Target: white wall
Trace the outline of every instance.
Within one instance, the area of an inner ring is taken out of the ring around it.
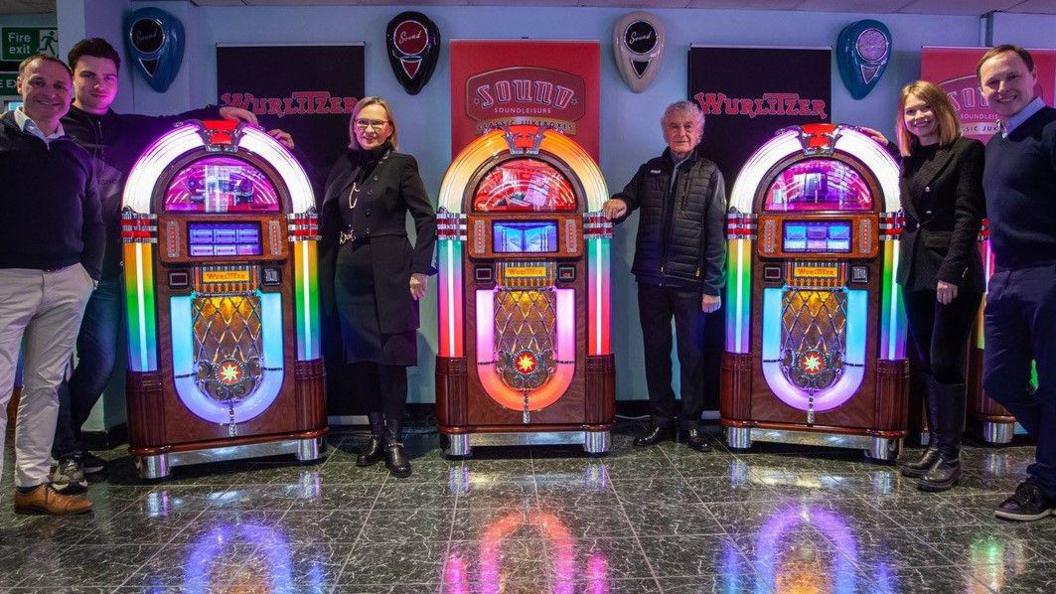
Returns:
[[[601,87],[601,166],[612,192],[622,187],[639,164],[663,149],[657,121],[665,104],[686,96],[687,56],[690,44],[789,46],[832,46],[844,25],[865,18],[877,18],[891,29],[895,51],[884,77],[870,95],[858,102],[849,96],[833,63],[833,121],[867,125],[892,133],[898,88],[919,76],[919,48],[924,45],[973,46],[980,42],[980,20],[974,17],[754,11],[656,10],[668,30],[663,69],[646,93],[633,94],[621,80],[612,59],[612,25],[631,9],[433,6],[417,7],[196,7],[186,2],[131,2],[132,9],[154,4],[178,15],[187,31],[187,50],[179,77],[167,94],[156,94],[138,77],[125,76],[123,93],[133,98],[129,109],[145,113],[171,113],[215,101],[215,45],[219,43],[324,44],[366,42],[366,92],[388,97],[401,121],[401,148],[417,156],[427,186],[435,192],[450,160],[448,40],[457,39],[589,39],[602,41]],[[401,10],[421,10],[438,24],[444,43],[433,79],[418,96],[409,96],[397,85],[384,50],[384,32],[387,22]],[[635,228],[633,222],[619,228],[614,249],[614,346],[617,352],[618,394],[621,400],[646,396],[634,284],[629,274]],[[421,364],[411,377],[412,402],[433,402],[433,363],[436,332],[435,289],[423,306]],[[109,25],[105,36],[118,40]],[[1014,27],[1031,29],[1030,22]],[[90,5],[101,0],[80,0]]]

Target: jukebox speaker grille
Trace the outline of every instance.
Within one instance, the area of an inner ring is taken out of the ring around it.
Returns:
[[[195,381],[201,391],[214,400],[227,403],[237,402],[251,395],[260,384],[263,372],[261,305],[259,297],[251,294],[245,295],[220,294],[197,296],[192,303],[192,315],[196,376]]]
[[[549,290],[505,290],[495,292],[495,308],[496,364],[504,383],[513,389],[522,390],[533,390],[545,384],[555,372],[556,312],[556,294]]]
[[[782,307],[782,353],[781,369],[785,376],[796,386],[811,394],[821,391],[835,384],[843,373],[846,354],[847,296],[844,291],[802,290],[789,289],[784,292]]]

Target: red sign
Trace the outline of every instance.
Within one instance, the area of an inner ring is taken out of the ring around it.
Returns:
[[[515,124],[535,124],[548,125],[573,137],[597,161],[599,157],[599,116],[600,44],[596,42],[561,41],[479,41],[457,40],[451,42],[452,157],[484,131],[500,126]]]
[[[962,134],[986,142],[997,130],[998,116],[991,111],[979,88],[976,72],[978,61],[989,48],[983,47],[960,48],[944,47],[923,47],[921,55],[921,78],[935,83],[947,93],[961,122]],[[1030,49],[1038,76],[1036,91],[1048,105],[1052,105],[1056,88],[1056,50],[1044,49]]]

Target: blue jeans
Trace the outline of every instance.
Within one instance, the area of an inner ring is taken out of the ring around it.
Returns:
[[[82,440],[81,427],[111,380],[116,363],[118,349],[122,347],[121,335],[124,306],[124,294],[122,278],[103,279],[92,294],[86,307],[76,346],[78,362],[69,380],[62,383],[58,389],[59,401],[59,410],[52,455],[56,459],[84,453],[85,449]]]

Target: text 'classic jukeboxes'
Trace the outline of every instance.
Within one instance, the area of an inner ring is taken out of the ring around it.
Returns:
[[[589,453],[607,452],[614,415],[614,366],[609,335],[609,263],[612,228],[599,211],[608,194],[600,169],[580,146],[559,132],[536,126],[512,126],[487,133],[467,146],[452,163],[442,183],[438,216],[439,304],[439,338],[437,364],[437,413],[440,432],[449,438],[449,455],[468,455],[473,443],[582,443]]]
[[[319,334],[316,252],[318,230],[312,188],[302,167],[289,152],[261,130],[232,122],[182,123],[153,144],[139,160],[126,183],[122,227],[129,338],[127,398],[131,454],[137,458],[142,476],[155,478],[167,475],[170,466],[222,459],[294,453],[302,460],[318,459],[327,424]]]
[[[731,447],[746,448],[755,440],[860,448],[876,459],[892,459],[907,429],[908,367],[904,352],[906,323],[900,293],[894,277],[899,254],[900,208],[897,163],[879,144],[853,128],[827,124],[813,124],[783,130],[753,154],[740,173],[732,192],[728,220],[727,333],[721,380],[721,420]]]

